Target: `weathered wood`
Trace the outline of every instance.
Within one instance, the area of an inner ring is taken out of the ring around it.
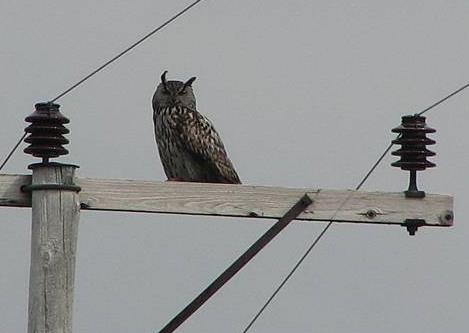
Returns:
[[[401,224],[406,219],[424,219],[428,225],[447,226],[452,225],[452,216],[445,217],[452,214],[453,198],[445,195],[428,194],[424,199],[406,199],[403,193],[395,193],[329,190],[299,189],[260,186],[213,184],[145,181],[129,180],[110,180],[81,178],[75,182],[81,186],[80,199],[82,209],[180,214],[243,217],[280,218],[305,192],[313,195],[315,202],[299,216],[298,220],[314,221],[331,220],[339,222]],[[18,190],[20,186],[30,181],[27,176],[18,176],[0,175],[0,205],[11,206],[29,206],[28,196]]]
[[[21,186],[31,184],[32,177],[29,175],[14,175],[0,174],[0,206],[23,207],[31,207],[31,198],[30,194],[21,191]]]
[[[75,266],[75,260],[79,214],[80,210],[78,193],[69,190],[57,189],[34,189],[32,193],[32,222],[31,245],[31,263],[30,272],[28,333],[72,333],[72,312]],[[73,184],[75,167],[67,165],[37,166],[33,169],[32,183],[34,187],[39,184]],[[25,194],[20,194],[17,188],[11,186],[2,193],[18,194],[24,199]],[[19,185],[19,181],[29,180],[31,178],[22,176],[14,181],[15,186]]]

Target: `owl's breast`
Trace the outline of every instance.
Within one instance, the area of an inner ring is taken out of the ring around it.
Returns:
[[[178,108],[169,108],[161,110],[154,118],[155,134],[156,141],[162,163],[166,174],[168,178],[186,179],[189,180],[193,178],[197,168],[197,162],[187,149],[181,132],[183,117]]]

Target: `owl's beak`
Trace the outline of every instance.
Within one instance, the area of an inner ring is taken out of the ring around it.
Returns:
[[[176,96],[171,96],[170,98],[171,104],[175,105],[179,104],[179,102]]]

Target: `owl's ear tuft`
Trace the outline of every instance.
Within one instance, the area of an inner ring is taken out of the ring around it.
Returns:
[[[191,86],[192,84],[196,79],[196,77],[192,77],[184,83],[184,88]]]
[[[168,71],[166,70],[162,73],[161,77],[161,81],[165,89],[167,90],[167,84],[166,75]]]

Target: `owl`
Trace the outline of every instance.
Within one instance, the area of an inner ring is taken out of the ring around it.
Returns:
[[[195,96],[192,87],[195,77],[191,78],[185,82],[177,81],[166,81],[166,70],[161,76],[161,82],[157,87],[152,99],[154,128],[156,141],[161,161],[168,180],[180,181],[241,184],[240,180],[227,154],[221,139],[211,122],[204,116],[197,111]]]

